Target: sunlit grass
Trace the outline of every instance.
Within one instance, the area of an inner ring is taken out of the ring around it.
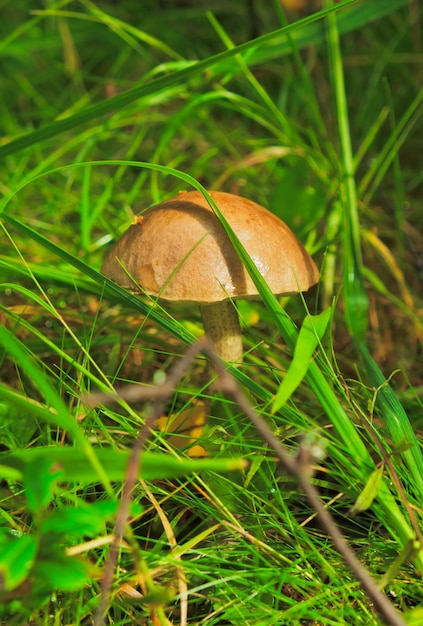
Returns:
[[[245,350],[244,364],[231,373],[278,438],[295,454],[306,435],[313,435],[327,454],[316,463],[313,481],[356,554],[401,613],[422,605],[420,540],[422,485],[421,428],[422,242],[420,149],[417,130],[421,127],[419,8],[406,1],[326,3],[321,14],[284,11],[284,3],[257,4],[254,15],[235,2],[223,7],[146,3],[145,10],[129,0],[108,6],[83,0],[79,3],[53,2],[32,13],[5,2],[1,50],[4,68],[0,90],[1,140],[0,323],[0,441],[4,455],[1,497],[3,566],[7,573],[0,619],[7,623],[91,623],[97,605],[121,486],[113,452],[121,465],[150,409],[149,403],[121,400],[116,404],[89,405],[87,394],[137,383],[140,388],[160,384],[202,330],[195,307],[159,305],[125,291],[100,275],[99,268],[109,243],[121,235],[139,210],[188,188],[220,189],[246,196],[270,208],[296,232],[322,269],[321,284],[304,297],[275,299],[215,206],[217,213],[258,288],[262,302],[239,303]],[[361,587],[330,542],[293,478],[285,475],[232,398],[215,391],[205,379],[206,359],[199,355],[182,376],[164,408],[161,425],[148,439],[149,452],[165,452],[171,461],[188,458],[197,444],[227,470],[225,459],[242,456],[250,462],[243,470],[160,475],[136,486],[132,514],[110,598],[110,623],[260,624],[379,624]],[[184,431],[167,431],[168,421],[203,417],[206,406],[208,422],[196,441]],[[83,568],[62,559],[62,549],[85,557]],[[19,555],[11,548],[9,528],[21,538]],[[57,464],[61,450],[76,463],[65,465],[65,475]],[[352,508],[364,490],[366,507],[353,515]],[[297,351],[308,332],[314,333],[312,343]],[[369,496],[375,476],[383,476],[374,494]],[[409,624],[418,623],[418,612],[406,616]],[[52,533],[48,520],[63,524]],[[92,503],[93,525],[86,517]],[[90,477],[80,481],[78,468]]]

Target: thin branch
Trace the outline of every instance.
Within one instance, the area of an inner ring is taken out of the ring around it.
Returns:
[[[173,393],[179,381],[194,359],[202,349],[201,343],[195,343],[189,348],[184,356],[178,361],[162,384],[146,389],[137,387],[133,390],[138,392],[138,396],[134,393],[132,398],[154,399],[153,407],[150,414],[145,421],[134,443],[128,463],[120,504],[117,515],[114,536],[105,568],[101,584],[100,598],[94,621],[94,626],[103,626],[105,618],[120,546],[126,528],[129,515],[132,493],[139,476],[142,459],[142,452],[148,440],[152,427],[162,414],[167,400]],[[108,399],[114,400],[118,397],[105,395]],[[90,402],[91,406],[96,396],[91,396]],[[135,386],[128,385],[128,389]]]
[[[254,409],[235,380],[215,353],[211,344],[206,339],[202,339],[191,346],[186,353],[173,368],[163,384],[148,388],[129,384],[116,395],[94,394],[85,399],[91,405],[101,402],[116,401],[120,399],[131,400],[154,400],[151,413],[145,422],[134,444],[128,465],[125,483],[116,522],[115,534],[102,582],[100,600],[94,623],[97,626],[103,625],[117,560],[119,546],[127,524],[132,493],[138,477],[142,458],[141,453],[148,439],[152,426],[163,412],[167,400],[175,390],[179,381],[189,366],[200,352],[206,352],[219,376],[215,387],[232,397],[255,427],[262,438],[275,453],[285,470],[296,478],[300,488],[304,493],[334,545],[361,584],[385,623],[391,626],[406,626],[405,621],[357,558],[339,529],[330,513],[325,507],[310,479],[312,475],[311,463],[312,457],[309,449],[302,445],[296,457],[291,456],[258,413]]]

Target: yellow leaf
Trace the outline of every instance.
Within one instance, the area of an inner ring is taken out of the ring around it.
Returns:
[[[199,401],[188,408],[178,413],[162,417],[157,421],[157,425],[160,431],[165,434],[173,433],[166,440],[177,449],[187,449],[188,456],[195,457],[207,456],[206,450],[195,442],[201,437],[201,435],[206,422],[205,409],[205,401]]]

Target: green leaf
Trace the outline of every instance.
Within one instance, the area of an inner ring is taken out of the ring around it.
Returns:
[[[77,507],[71,508],[64,508],[52,511],[41,521],[40,528],[43,533],[65,533],[80,536],[91,536],[104,530],[104,523],[116,513],[119,502],[115,501],[103,501],[91,504],[79,502]]]
[[[2,530],[0,533],[0,591],[9,591],[15,588],[24,581],[33,565],[38,546],[38,541],[34,536],[28,535],[23,535],[20,537],[13,536],[9,531]]]
[[[175,595],[175,591],[169,587],[159,586],[156,585],[153,589],[148,592],[143,598],[143,603],[148,605],[151,607],[157,607],[169,605],[174,599]]]
[[[24,483],[26,496],[30,510],[35,514],[38,514],[45,509],[53,497],[56,485],[59,480],[63,480],[63,468],[57,463],[53,463],[49,458],[45,458],[27,464],[24,469]]]
[[[63,554],[58,554],[48,559],[38,561],[34,567],[35,587],[41,587],[40,591],[52,591],[57,589],[61,591],[77,591],[86,583],[91,579],[93,567],[89,563],[81,559],[69,557]]]
[[[384,466],[382,465],[372,472],[369,477],[364,488],[358,497],[350,512],[353,516],[354,515],[367,509],[372,505],[373,501],[377,496],[379,492],[383,476]]]
[[[39,447],[10,453],[0,454],[0,470],[4,467],[11,467],[20,471],[22,477],[28,464],[47,462],[60,465],[63,472],[63,480],[69,482],[76,482],[83,484],[98,482],[98,475],[82,450],[70,447]],[[172,478],[208,470],[216,472],[223,472],[243,468],[246,462],[242,459],[182,459],[165,454],[146,452],[141,455],[140,477],[150,480]],[[131,450],[118,450],[111,448],[96,449],[96,454],[99,460],[111,481],[124,480],[129,459],[131,454]]]
[[[327,329],[331,318],[332,311],[330,308],[317,315],[307,315],[302,325],[296,342],[292,361],[275,397],[272,407],[272,413],[278,411],[287,401],[306,375],[315,350],[323,337]]]
[[[0,464],[0,476],[5,480],[17,481],[22,478],[22,475],[20,471],[13,468],[9,466],[1,466]]]
[[[406,621],[407,626],[420,626],[423,622],[423,607],[419,607],[406,612],[403,615]]]

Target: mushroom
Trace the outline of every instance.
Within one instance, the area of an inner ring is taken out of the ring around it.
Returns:
[[[259,297],[257,289],[234,249],[224,229],[203,195],[196,191],[189,191],[152,207],[140,215],[106,256],[102,269],[103,274],[122,286],[133,289],[138,284],[145,293],[168,301],[191,303],[200,306],[205,333],[222,359],[234,363],[240,363],[243,355],[241,330],[234,300],[239,298],[250,299]],[[319,280],[319,270],[301,243],[283,221],[258,204],[242,197],[228,193],[211,191],[209,193],[275,295],[281,296],[306,291]]]

